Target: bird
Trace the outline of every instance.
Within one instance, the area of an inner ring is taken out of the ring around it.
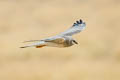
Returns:
[[[46,46],[53,47],[63,48],[73,46],[74,44],[78,44],[78,42],[74,39],[72,38],[72,34],[73,35],[80,32],[84,30],[86,26],[86,24],[87,23],[83,22],[83,20],[79,19],[81,20],[77,20],[70,28],[63,32],[62,32],[59,34],[55,36],[49,37],[44,39],[38,40],[34,40],[24,41],[24,43],[29,42],[33,42],[29,45],[26,45],[22,47],[19,48],[23,48],[32,47],[41,48]]]

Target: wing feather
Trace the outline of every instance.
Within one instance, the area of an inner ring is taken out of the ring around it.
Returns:
[[[85,25],[86,26],[85,22],[84,22],[81,20],[77,21],[71,26],[73,27],[71,27],[67,30],[63,32],[58,35],[50,37],[45,39],[39,40],[35,40],[23,41],[26,42],[38,42],[42,41],[49,42],[59,43],[63,43],[65,41],[63,37],[64,36],[72,36],[72,35],[80,32],[85,29]]]
[[[59,44],[64,43],[65,39],[63,38],[56,38],[58,39],[50,40],[43,40],[46,42],[58,43]]]
[[[61,35],[68,36],[72,36],[72,35],[80,32],[85,29],[86,24],[84,24],[86,23],[81,20],[77,21],[75,21],[77,22],[73,24],[72,27],[71,27],[67,30],[59,34]]]

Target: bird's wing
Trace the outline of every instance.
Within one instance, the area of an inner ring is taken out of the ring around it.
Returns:
[[[77,21],[71,26],[73,27],[71,27],[67,30],[59,34],[59,35],[66,36],[72,36],[72,35],[80,32],[85,29],[86,24],[84,24],[86,23],[81,20]]]
[[[63,36],[72,36],[72,35],[80,32],[85,29],[86,24],[84,24],[86,23],[81,20],[77,21],[75,21],[77,22],[73,24],[72,27],[71,27],[67,30],[55,36],[49,37],[45,39],[39,40],[35,40],[23,41],[26,42],[33,42],[46,41],[54,41],[52,42],[56,41],[55,42],[59,40],[63,41],[62,40],[64,39]]]
[[[62,38],[50,39],[52,40],[48,39],[50,40],[47,39],[43,41],[47,42],[50,42],[60,44],[65,42],[65,39],[61,37]]]

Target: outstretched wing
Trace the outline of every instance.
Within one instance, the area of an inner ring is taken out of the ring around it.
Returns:
[[[72,27],[71,27],[67,30],[59,34],[59,35],[68,36],[72,36],[72,35],[80,32],[85,29],[86,24],[84,24],[86,23],[81,20],[78,21],[75,21],[77,22],[73,24]]]
[[[78,21],[75,21],[77,22],[73,24],[72,27],[71,27],[67,30],[63,32],[58,35],[50,37],[45,39],[39,40],[35,40],[23,41],[26,42],[33,42],[46,41],[51,41],[55,42],[59,40],[60,41],[62,42],[63,41],[62,37],[63,38],[62,36],[72,36],[72,35],[80,32],[85,29],[86,24],[84,24],[86,23],[81,20]]]

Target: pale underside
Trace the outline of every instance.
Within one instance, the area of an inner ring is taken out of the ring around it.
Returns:
[[[54,40],[48,40],[42,42],[44,43],[35,47],[39,48],[44,47],[44,46],[53,47],[65,47],[65,39],[63,38],[59,38]]]
[[[86,23],[85,25],[85,21],[84,23],[81,19],[80,21],[75,21],[77,22],[73,24],[72,27],[71,27],[67,30],[55,36],[40,40],[36,40],[24,41],[27,42],[35,42],[33,43],[30,45],[28,45],[20,48],[33,47],[40,48],[45,46],[56,47],[67,47],[72,46],[72,43],[69,43],[73,40],[72,35],[73,35],[80,32],[85,29]]]

